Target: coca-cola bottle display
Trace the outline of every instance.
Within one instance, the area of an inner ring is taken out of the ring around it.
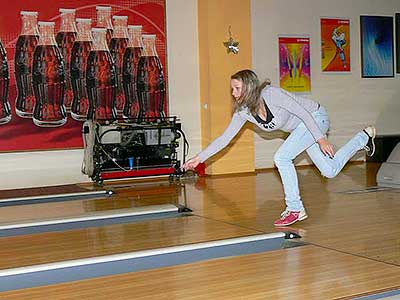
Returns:
[[[64,125],[67,120],[66,110],[63,102],[65,81],[65,72],[63,59],[60,51],[57,45],[54,35],[55,22],[38,22],[40,35],[38,44],[34,51],[32,69],[32,81],[35,98],[35,104],[33,114],[33,121],[35,125],[43,127],[55,127]]]
[[[74,42],[76,38],[77,32],[75,21],[75,9],[65,9],[61,8],[59,10],[61,18],[61,22],[59,31],[56,36],[56,40],[59,48],[63,57],[65,66],[65,80],[64,103],[68,113],[70,111],[72,104],[73,98],[73,94],[70,77],[70,65],[71,53]]]
[[[137,118],[139,114],[140,109],[137,91],[137,69],[139,60],[142,54],[143,45],[142,42],[142,26],[128,25],[128,31],[129,41],[123,57],[123,65],[122,69],[123,77],[123,83],[125,98],[125,103],[123,111],[123,117],[128,119]]]
[[[123,56],[125,51],[128,44],[128,35],[127,28],[128,16],[113,16],[113,21],[114,27],[113,36],[110,43],[110,52],[115,64],[116,72],[116,107],[118,115],[121,115],[123,111],[125,103],[125,96],[122,82],[123,76],[122,72],[123,66]]]
[[[0,125],[8,123],[12,117],[11,113],[11,109],[8,96],[9,96],[9,69],[6,51],[0,39],[0,97]]]
[[[106,39],[108,47],[110,44],[113,33],[113,27],[112,20],[111,16],[112,8],[108,6],[96,6],[97,18],[96,27],[99,28],[106,28],[107,30]]]
[[[93,119],[99,122],[106,120],[115,120],[117,117],[115,106],[116,88],[116,77],[115,66],[106,42],[106,28],[92,28],[93,42],[93,46],[88,58],[86,72],[86,82],[89,101],[89,108],[88,119]]]
[[[32,84],[32,63],[34,51],[39,39],[39,33],[37,25],[37,21],[38,13],[31,11],[21,11],[22,25],[22,29],[16,43],[14,64],[17,94],[15,105],[15,110],[17,115],[24,118],[32,118],[33,110],[35,103],[35,99]]]
[[[78,33],[71,52],[70,71],[71,81],[73,93],[73,100],[71,110],[71,115],[75,120],[82,121],[86,121],[89,107],[89,101],[86,86],[86,68],[88,56],[92,46],[91,23],[91,19],[76,18]]]
[[[138,66],[137,85],[140,108],[139,117],[144,120],[153,121],[158,118],[162,118],[167,116],[165,101],[166,101],[166,95],[165,80],[161,63],[156,50],[155,43],[156,35],[142,35],[143,45],[144,46],[142,54],[139,60]]]

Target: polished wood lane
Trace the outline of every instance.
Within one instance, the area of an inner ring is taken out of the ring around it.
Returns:
[[[375,185],[375,177],[378,166],[374,164],[362,164],[356,163],[348,165],[335,179],[328,179],[322,178],[314,167],[303,167],[298,169],[298,175],[303,201],[308,212],[309,218],[290,227],[304,236],[304,241],[330,248],[394,264],[400,265],[400,192],[399,190],[354,194],[338,193],[345,191],[363,189],[370,185]],[[274,220],[279,217],[280,212],[284,209],[283,192],[278,173],[274,171],[260,172],[255,176],[230,176],[207,178],[195,186],[191,185],[187,186],[189,205],[197,215],[266,232],[277,230],[273,225]]]
[[[112,212],[112,210],[147,206],[165,204],[170,204],[177,205],[181,204],[179,197],[166,196],[166,197],[141,196],[140,198],[136,197],[116,197],[92,200],[80,200],[56,202],[52,202],[37,204],[0,207],[0,225],[10,222],[33,220],[38,220],[61,217],[70,217],[87,213],[95,212],[108,211]]]
[[[43,299],[51,295],[51,299],[235,299],[351,299],[358,295],[364,295],[392,289],[400,288],[400,256],[399,191],[390,191],[356,194],[345,194],[340,192],[359,189],[375,185],[376,164],[350,164],[334,179],[323,179],[313,167],[304,167],[297,169],[303,199],[309,215],[308,219],[286,229],[297,231],[303,236],[302,240],[312,244],[307,246],[258,254],[214,260],[166,268],[17,291],[0,294],[0,299]],[[196,216],[131,224],[117,225],[81,230],[66,231],[63,235],[51,233],[0,239],[0,268],[67,259],[113,253],[162,247],[280,230],[272,225],[284,207],[282,188],[277,171],[266,171],[253,175],[220,176],[200,179],[195,183],[186,184],[184,191],[174,201],[182,202],[184,194],[189,207],[193,209]],[[147,198],[137,194],[137,185],[118,201],[141,201],[145,205],[165,199],[163,193],[147,190]],[[111,208],[105,201],[100,206]],[[44,249],[48,245],[48,253]]]
[[[0,199],[20,197],[36,196],[52,194],[69,193],[86,192],[92,189],[86,187],[72,184],[69,185],[52,186],[46,187],[40,187],[24,189],[2,190],[0,195]]]
[[[37,220],[61,217],[69,217],[92,212],[154,205],[166,204],[185,205],[185,200],[183,196],[181,185],[171,184],[167,183],[162,184],[158,183],[142,185],[137,184],[132,187],[124,185],[115,188],[116,194],[110,197],[88,200],[69,200],[36,204],[18,205],[0,207],[0,224],[11,222],[31,220]],[[26,191],[19,190],[19,192],[13,194],[19,197],[32,194],[35,190],[37,194],[37,189],[30,189]],[[53,189],[50,194],[64,193],[64,186],[59,188],[58,192]],[[42,192],[46,190],[40,189],[38,190]],[[68,186],[67,190],[72,188]]]
[[[0,238],[0,269],[4,269],[39,264],[82,258],[129,252],[150,249],[223,239],[258,234],[260,232],[194,216],[190,217],[181,217],[159,220],[155,220],[139,223],[110,225],[102,227],[96,227],[58,232],[52,232],[11,237]]]
[[[382,263],[314,246],[300,247],[257,254],[219,259],[159,269],[93,279],[56,285],[2,293],[0,297],[9,300],[30,300],[41,299],[50,296],[52,300],[71,299],[89,299],[93,300],[108,299],[137,299],[146,300],[163,299],[167,300],[194,299],[232,300],[241,299],[251,300],[262,299],[287,300],[306,299],[322,299],[326,300],[359,295],[363,293],[391,289],[400,288],[400,268]]]

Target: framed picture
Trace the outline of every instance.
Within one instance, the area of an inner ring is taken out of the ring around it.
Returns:
[[[351,72],[350,55],[350,20],[343,18],[334,18],[320,17],[321,43],[321,68],[322,72]]]
[[[165,0],[115,0],[111,1],[93,0],[53,0],[49,6],[49,0],[37,0],[33,1],[12,1],[3,6],[0,21],[0,38],[7,55],[9,70],[9,83],[7,91],[8,97],[2,97],[5,89],[0,89],[0,152],[13,152],[43,150],[74,149],[83,148],[82,131],[83,120],[76,120],[66,105],[65,123],[53,127],[46,124],[46,127],[39,127],[33,120],[32,116],[21,110],[22,103],[18,103],[20,91],[27,93],[33,89],[29,86],[33,80],[20,80],[15,71],[16,66],[23,70],[27,70],[25,66],[15,62],[17,42],[23,28],[21,11],[30,16],[36,12],[39,21],[48,21],[55,22],[54,35],[61,31],[61,23],[60,8],[74,8],[76,13],[75,18],[91,18],[91,27],[96,27],[99,19],[96,7],[108,6],[112,16],[128,16],[128,25],[142,25],[142,33],[156,35],[155,41],[157,52],[164,70],[164,76],[167,77],[166,61],[167,63],[166,37]],[[42,115],[46,115],[50,119],[56,114],[52,111],[60,112],[60,105],[49,105],[45,103]],[[7,107],[8,122],[1,122],[1,107]],[[32,99],[36,100],[36,96],[28,98],[32,100],[29,105],[30,109],[35,106]],[[37,89],[46,95],[50,93],[45,88]],[[16,55],[26,61],[25,55]],[[31,74],[24,74],[25,78],[30,78]],[[28,88],[20,88],[23,82]],[[17,49],[25,49],[29,46],[24,46]],[[45,69],[50,73],[51,68]],[[165,107],[169,107],[166,102]]]
[[[394,52],[393,29],[393,17],[387,16],[360,16],[361,49],[361,72],[362,78],[375,78],[394,77]]]
[[[396,45],[396,73],[400,74],[400,13],[396,13],[395,16],[395,21]]]
[[[311,90],[311,74],[310,51],[310,40],[309,36],[279,36],[279,59],[280,81],[280,87],[281,87],[291,92],[302,93],[309,93]]]

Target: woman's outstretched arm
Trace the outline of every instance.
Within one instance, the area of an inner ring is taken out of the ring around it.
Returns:
[[[246,120],[236,112],[233,116],[229,125],[223,133],[217,138],[205,149],[198,154],[187,161],[182,167],[185,170],[193,169],[200,163],[205,161],[209,158],[217,153],[227,146],[230,142],[237,134],[246,122]]]

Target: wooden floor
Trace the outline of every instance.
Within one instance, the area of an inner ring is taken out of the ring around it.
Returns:
[[[119,209],[145,206],[171,203],[172,204],[179,204],[179,197],[182,187],[172,186],[167,182],[162,184],[152,190],[148,187],[139,189],[128,189],[125,184],[123,188],[118,188],[118,197],[103,198],[88,200],[80,200],[42,203],[33,205],[26,205],[8,206],[0,208],[1,216],[0,225],[3,223],[30,220],[38,220],[59,217],[68,217],[80,214],[93,212],[108,211]],[[17,191],[9,191],[4,194],[13,195],[11,198],[18,194]],[[82,191],[78,186],[76,190],[78,192]],[[20,191],[20,194],[26,194],[26,191]],[[42,193],[46,193],[46,189],[42,189]],[[53,190],[47,191],[51,194]],[[32,196],[32,193],[27,194]]]
[[[152,221],[140,223],[111,225],[98,228],[89,228],[56,232],[35,234],[27,236],[23,235],[0,239],[0,269],[19,267],[35,264],[51,263],[60,261],[129,252],[203,242],[256,234],[258,233],[253,230],[195,216]]]
[[[400,289],[400,190],[364,193],[345,193],[375,185],[375,175],[378,164],[351,164],[336,178],[327,180],[322,178],[313,167],[303,167],[298,170],[303,199],[309,215],[308,219],[288,228],[300,234],[306,246],[284,249],[256,254],[224,258],[158,269],[0,293],[0,299],[244,299],[350,299],[383,291]],[[185,204],[193,210],[193,216],[147,221],[141,223],[108,225],[100,227],[0,238],[0,269],[4,269],[56,261],[170,246],[278,231],[282,230],[273,226],[273,222],[284,208],[282,187],[277,173],[272,170],[252,175],[201,178],[197,181],[183,185],[173,185],[166,182],[143,183],[131,182],[109,184],[107,188],[114,188],[118,194],[108,199],[87,200],[7,207],[0,208],[0,222],[66,216],[78,213],[166,203]],[[3,192],[1,198],[50,193],[95,189],[90,186],[67,186],[54,188]]]

